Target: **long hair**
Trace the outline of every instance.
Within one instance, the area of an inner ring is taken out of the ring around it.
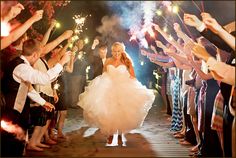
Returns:
[[[115,42],[112,46],[112,48],[115,47],[120,47],[122,49],[121,58],[122,59],[120,59],[123,64],[129,69],[132,65],[132,61],[130,57],[128,55],[125,50],[125,45],[124,44],[119,42]]]

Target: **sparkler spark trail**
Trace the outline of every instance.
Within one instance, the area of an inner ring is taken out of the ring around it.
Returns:
[[[15,124],[12,124],[12,122],[7,122],[3,120],[1,120],[1,128],[6,131],[10,133],[15,134],[17,139],[20,140],[25,140],[26,136],[25,133],[22,128]]]

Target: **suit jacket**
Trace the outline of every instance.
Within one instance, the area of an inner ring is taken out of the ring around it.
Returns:
[[[89,62],[90,68],[90,79],[93,79],[102,74],[103,70],[103,64],[102,60],[99,56],[93,55],[91,55],[90,58]]]

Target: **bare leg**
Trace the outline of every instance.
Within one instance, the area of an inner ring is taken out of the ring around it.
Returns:
[[[197,145],[192,148],[191,151],[197,151],[198,149],[198,147],[201,143],[200,136],[198,130],[198,124],[197,120],[196,115],[190,115],[191,117],[191,119],[193,126],[196,137],[197,143]]]
[[[59,111],[59,115],[58,126],[58,138],[65,138],[64,134],[63,134],[62,130],[64,126],[64,122],[67,114],[67,110],[62,110],[64,111]]]
[[[42,128],[41,126],[35,126],[34,129],[31,139],[30,138],[29,142],[27,146],[27,150],[42,151],[43,151],[43,149],[36,146],[37,144],[37,140],[41,132]]]

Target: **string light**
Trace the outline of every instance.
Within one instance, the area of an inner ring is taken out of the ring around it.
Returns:
[[[174,7],[173,5],[172,12],[176,14],[177,13],[179,12],[179,8],[176,4]]]

